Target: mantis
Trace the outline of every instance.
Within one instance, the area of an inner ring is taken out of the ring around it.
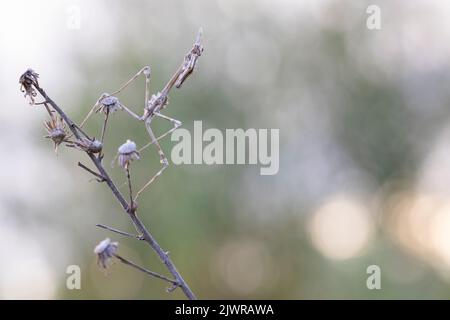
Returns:
[[[154,174],[150,178],[137,192],[134,198],[131,193],[131,183],[129,178],[128,181],[130,188],[130,198],[134,203],[142,193],[145,190],[158,178],[169,165],[169,162],[159,142],[161,139],[170,134],[182,125],[181,121],[167,116],[161,113],[167,107],[168,103],[169,94],[173,87],[181,88],[186,79],[195,71],[198,59],[202,54],[203,48],[201,43],[202,31],[200,27],[192,48],[185,56],[182,63],[161,91],[156,92],[150,96],[150,86],[151,70],[150,66],[146,66],[141,69],[118,89],[110,94],[106,93],[101,94],[99,98],[90,110],[80,125],[82,127],[95,111],[96,113],[100,112],[104,114],[104,120],[101,133],[101,142],[103,142],[110,114],[117,111],[123,111],[135,120],[143,123],[149,136],[150,141],[136,152],[139,153],[154,144],[158,152],[162,167]],[[145,78],[145,92],[143,113],[140,117],[123,103],[115,96],[141,77]],[[152,122],[156,117],[168,121],[172,124],[172,128],[162,134],[157,138],[152,129]]]

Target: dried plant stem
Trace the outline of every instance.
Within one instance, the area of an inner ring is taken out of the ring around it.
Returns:
[[[182,290],[188,299],[194,300],[196,297],[185,281],[176,268],[166,251],[164,251],[138,217],[135,210],[129,210],[133,207],[132,203],[128,204],[124,197],[117,188],[105,169],[102,164],[102,156],[98,157],[92,153],[86,152],[98,171],[98,175],[101,176],[112,192],[114,196],[142,235],[142,239],[155,251],[166,267],[175,279],[176,283]],[[63,119],[76,138],[80,139],[81,135],[87,136],[65,113],[46,93],[39,85],[36,81],[33,85],[42,96]]]
[[[130,208],[132,208],[134,204],[132,190],[131,176],[130,173],[129,166],[127,165],[126,169],[128,184],[129,188],[130,204]]]
[[[143,237],[138,235],[133,234],[116,229],[102,224],[96,224],[97,227],[113,232],[121,235],[133,238],[140,240],[143,240]]]
[[[157,278],[168,282],[175,286],[179,286],[178,282],[175,280],[170,279],[164,276],[157,273],[144,268],[116,254],[113,255],[121,262],[145,273],[152,276]]]
[[[106,133],[106,128],[109,116],[109,111],[106,111],[104,122],[102,128],[101,137],[100,141],[103,143],[104,139],[105,131]]]
[[[97,173],[92,170],[86,166],[84,165],[80,162],[78,162],[78,166],[82,168],[93,175],[99,179],[95,179],[99,182],[103,182],[104,180],[104,178]]]

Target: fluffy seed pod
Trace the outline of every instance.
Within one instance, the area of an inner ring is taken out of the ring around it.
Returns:
[[[52,118],[48,121],[44,122],[44,125],[48,133],[48,135],[44,137],[49,138],[54,142],[55,148],[55,152],[57,152],[57,149],[59,145],[60,144],[64,141],[67,135],[66,127],[64,122],[60,117],[59,119],[55,118]]]
[[[29,105],[33,105],[35,100],[33,99],[35,98],[37,94],[34,88],[33,89],[33,84],[38,84],[37,78],[38,80],[39,75],[31,69],[29,69],[24,73],[22,74],[19,80],[21,93],[22,92],[23,92],[25,97],[29,100]]]
[[[107,238],[102,241],[95,247],[94,252],[97,256],[97,262],[98,266],[102,268],[107,269],[109,265],[109,262],[114,256],[117,251],[119,243],[117,242],[113,242],[108,238]]]
[[[129,165],[132,160],[139,160],[140,156],[136,146],[135,142],[131,141],[132,140],[127,140],[126,143],[122,144],[118,149],[118,162],[120,166],[124,169],[127,169]]]

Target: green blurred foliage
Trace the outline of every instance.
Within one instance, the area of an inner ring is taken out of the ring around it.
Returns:
[[[145,65],[152,67],[151,92],[161,89],[174,71],[191,45],[199,26],[203,26],[205,50],[196,72],[180,90],[173,90],[165,114],[183,121],[183,127],[192,130],[194,120],[202,120],[205,128],[280,128],[280,171],[278,175],[261,177],[256,166],[223,166],[171,165],[154,185],[139,199],[139,215],[163,247],[168,250],[178,269],[200,298],[306,299],[315,298],[450,298],[448,286],[428,263],[408,252],[392,240],[383,221],[383,210],[376,212],[375,236],[363,253],[348,260],[337,261],[324,257],[311,243],[307,228],[310,215],[333,193],[365,193],[376,197],[380,191],[393,184],[412,186],[425,152],[427,142],[448,119],[448,94],[443,85],[437,89],[419,82],[449,82],[448,64],[445,70],[418,71],[400,62],[391,64],[392,70],[385,70],[375,57],[391,54],[386,48],[368,45],[371,40],[399,26],[387,17],[382,31],[370,32],[365,26],[367,2],[331,2],[320,7],[318,16],[290,2],[281,4],[252,1],[247,5],[232,1],[186,1],[105,1],[105,10],[97,23],[107,18],[115,21],[103,38],[112,38],[107,50],[102,47],[103,37],[98,38],[98,48],[83,46],[83,28],[75,37],[70,59],[82,80],[72,90],[71,116],[81,120],[101,93],[113,91]],[[83,218],[88,207],[97,212],[96,221],[77,219],[59,221],[53,228],[65,228],[77,248],[71,259],[82,267],[83,275],[82,291],[66,291],[64,276],[61,277],[57,298],[94,298],[161,299],[184,298],[180,290],[167,295],[164,283],[144,276],[116,262],[105,276],[96,266],[92,251],[96,242],[107,236],[119,241],[121,254],[157,272],[167,273],[148,245],[95,229],[93,222],[103,223],[132,232],[133,228],[105,186],[87,182],[88,176],[83,176],[74,183],[86,191],[69,199],[63,206]],[[148,140],[145,128],[122,113],[116,113],[110,118],[105,147],[105,165],[112,161],[118,146],[128,138],[142,145]],[[138,186],[159,169],[158,154],[151,147],[132,167],[132,178]],[[122,102],[140,114],[143,105],[144,81],[140,79],[119,95]],[[382,291],[366,289],[366,267],[371,264],[380,265],[383,271]],[[412,108],[405,87],[419,96],[438,96],[442,98],[425,100],[426,115]],[[79,154],[60,155],[71,175],[83,175],[73,165]],[[95,114],[86,128],[88,132],[99,132],[103,115]],[[401,282],[396,275],[417,270],[420,276]],[[116,182],[125,181],[125,174],[116,166],[110,170]],[[350,169],[361,174],[362,179],[337,178]],[[160,133],[169,128],[169,124],[155,119],[155,130]],[[174,143],[168,137],[161,143],[168,156]],[[382,1],[383,10],[400,11],[387,1]]]

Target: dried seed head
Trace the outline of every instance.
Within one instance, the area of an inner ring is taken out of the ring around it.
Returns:
[[[102,151],[103,146],[102,142],[94,138],[91,140],[87,138],[83,137],[74,142],[74,146],[79,148],[80,149],[89,153],[98,153]]]
[[[22,74],[19,80],[20,85],[20,90],[25,93],[24,96],[25,97],[29,100],[29,104],[32,105],[34,104],[34,98],[37,94],[34,88],[33,89],[33,85],[38,85],[38,80],[39,75],[31,69],[29,69],[24,73]]]
[[[52,118],[48,121],[44,122],[44,125],[48,133],[49,134],[45,137],[52,139],[55,145],[55,152],[57,152],[57,149],[59,145],[60,144],[64,141],[67,135],[66,127],[64,121],[60,118]]]
[[[102,241],[95,247],[94,252],[97,256],[97,262],[98,266],[107,269],[109,265],[109,262],[113,257],[117,251],[119,243],[117,242],[113,242],[108,238],[107,238]]]
[[[182,85],[187,78],[193,73],[197,66],[198,59],[202,54],[204,49],[201,44],[202,28],[200,29],[197,36],[196,41],[193,46],[189,53],[185,56],[184,61],[182,68],[182,71],[178,77],[175,86],[180,89]]]
[[[101,141],[95,139],[90,143],[89,148],[90,152],[95,153],[101,152],[103,145]]]
[[[119,154],[127,154],[132,153],[137,151],[137,148],[135,142],[131,141],[132,140],[127,140],[126,143],[122,144],[118,149]]]
[[[110,96],[106,95],[105,97],[99,100],[99,105],[100,103],[99,109],[98,107],[97,112],[102,112],[106,114],[108,113],[112,113],[120,109],[120,103],[118,98],[114,96]]]
[[[127,140],[126,143],[122,144],[118,149],[118,162],[120,166],[124,169],[127,169],[129,165],[132,160],[139,160],[140,156],[136,146],[135,142],[131,141],[132,140]]]

